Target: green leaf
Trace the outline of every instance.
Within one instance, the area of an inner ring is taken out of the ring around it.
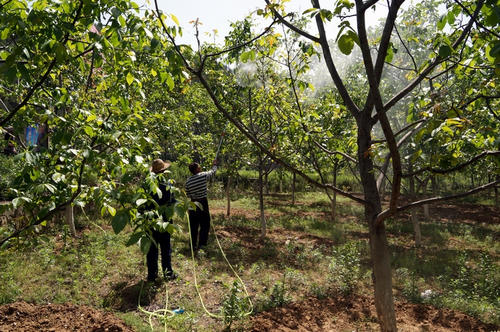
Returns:
[[[141,236],[143,236],[143,233],[136,233],[132,234],[126,244],[127,247],[132,245],[136,243],[140,240]]]
[[[52,180],[57,183],[59,183],[59,182],[64,180],[65,178],[65,176],[63,174],[56,172],[52,175]]]
[[[187,211],[186,207],[182,204],[177,203],[174,207],[175,214],[182,219],[184,219]]]
[[[18,198],[14,198],[12,201],[13,208],[15,209],[20,206],[21,206],[23,202],[31,202],[31,199],[30,199],[26,197],[16,197]]]
[[[443,30],[446,25],[447,21],[447,20],[446,16],[444,16],[438,21],[437,26],[438,30]]]
[[[147,254],[152,243],[150,238],[145,235],[141,237],[140,242],[140,247],[141,251],[145,254]]]
[[[499,57],[500,55],[500,41],[496,41],[490,44],[491,46],[491,50],[490,48],[489,55],[492,57]]]
[[[126,80],[129,85],[131,85],[134,80],[134,76],[129,72],[126,76]]]
[[[345,34],[341,36],[338,41],[338,46],[340,50],[343,54],[348,55],[351,53],[354,46],[354,41],[351,35],[347,34]]]
[[[139,206],[147,202],[147,199],[141,198],[142,199],[137,199],[136,201],[136,205]]]
[[[249,50],[251,51],[243,52],[240,56],[240,61],[245,62],[247,62],[249,60],[254,60],[255,58],[255,52],[253,50]]]
[[[392,42],[391,42],[388,48],[387,53],[385,59],[386,62],[391,63],[393,59],[394,55],[394,51]]]
[[[113,231],[117,234],[121,232],[125,227],[128,223],[129,219],[128,211],[124,210],[119,212],[113,217],[112,221],[112,225]]]
[[[93,128],[89,126],[85,126],[84,129],[85,133],[89,136],[92,137],[94,136],[94,132]]]
[[[174,81],[171,75],[167,73],[166,80],[167,85],[169,88],[169,90],[173,90],[175,83],[174,85]]]
[[[115,216],[116,214],[116,209],[113,207],[109,205],[107,205],[107,209],[111,216]]]
[[[176,24],[177,26],[181,26],[180,25],[178,18],[173,14],[171,14],[172,21],[173,20]]]
[[[150,43],[151,49],[155,49],[159,44],[159,40],[155,38],[152,38]]]
[[[445,58],[451,55],[452,54],[452,50],[450,46],[446,45],[441,45],[439,49],[439,56],[443,58]]]

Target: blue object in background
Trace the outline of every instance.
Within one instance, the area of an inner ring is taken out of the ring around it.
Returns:
[[[184,313],[184,309],[179,308],[172,311],[174,312],[172,313],[176,314],[180,314]]]
[[[26,129],[26,141],[28,145],[29,146],[33,146],[37,145],[38,141],[39,132],[38,131],[38,126],[28,126]]]

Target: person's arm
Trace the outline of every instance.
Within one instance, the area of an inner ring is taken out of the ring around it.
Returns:
[[[204,172],[205,175],[207,180],[208,180],[214,176],[216,172],[217,168],[217,164],[216,160],[214,160],[212,165],[212,169],[210,171]]]

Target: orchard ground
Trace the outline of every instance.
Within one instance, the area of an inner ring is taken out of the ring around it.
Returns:
[[[260,240],[258,200],[242,196],[232,202],[231,217],[225,217],[225,200],[211,200],[212,219],[224,252],[245,283],[254,305],[253,315],[233,321],[231,329],[245,331],[378,331],[372,294],[368,246],[368,230],[362,221],[362,206],[339,200],[337,222],[330,221],[330,203],[322,193],[299,194],[296,204],[292,206],[289,194],[266,195],[266,212],[269,227],[267,239]],[[136,246],[126,247],[127,233],[114,235],[108,221],[79,214],[77,219],[79,231],[78,238],[71,238],[64,227],[47,235],[46,239],[23,250],[7,250],[0,253],[0,331],[44,330],[151,331],[147,316],[137,309],[138,303],[147,311],[181,308],[185,311],[166,320],[168,331],[222,331],[228,325],[221,320],[210,318],[202,309],[195,289],[187,233],[173,235],[173,265],[180,278],[167,283],[143,284],[146,273],[142,255]],[[413,244],[412,225],[407,214],[387,222],[391,251],[398,326],[401,331],[494,331],[499,329],[500,314],[499,299],[499,259],[500,209],[470,201],[460,201],[432,206],[428,220],[418,211],[422,225],[423,247],[416,249]],[[198,283],[207,309],[219,315],[235,279],[234,275],[224,260],[212,233],[211,243],[207,251],[196,258]],[[238,292],[232,303],[247,309],[244,293]],[[164,330],[164,320],[153,317],[154,330]]]

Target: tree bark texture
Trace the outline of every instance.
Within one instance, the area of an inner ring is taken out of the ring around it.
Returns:
[[[385,227],[384,223],[376,223],[377,214],[382,211],[381,201],[376,182],[373,164],[369,151],[371,138],[369,126],[362,123],[358,125],[358,155],[360,171],[366,203],[365,208],[365,218],[369,226],[370,234],[370,246],[371,258],[373,269],[373,279],[375,295],[375,304],[380,325],[383,332],[393,332],[397,331],[392,290],[391,259],[389,251]]]
[[[230,196],[231,182],[231,177],[229,174],[228,177],[226,188],[226,193],[227,205],[226,216],[229,217],[231,212],[231,200]]]
[[[263,168],[264,168],[262,155],[259,151],[259,206],[260,213],[261,229],[261,237],[264,238],[266,237],[266,228],[267,228],[265,216],[264,211],[264,176],[264,172]]]
[[[74,222],[74,211],[73,206],[72,204],[68,204],[65,209],[65,218],[66,222],[68,225],[71,233],[73,237],[76,236],[76,230]]]

